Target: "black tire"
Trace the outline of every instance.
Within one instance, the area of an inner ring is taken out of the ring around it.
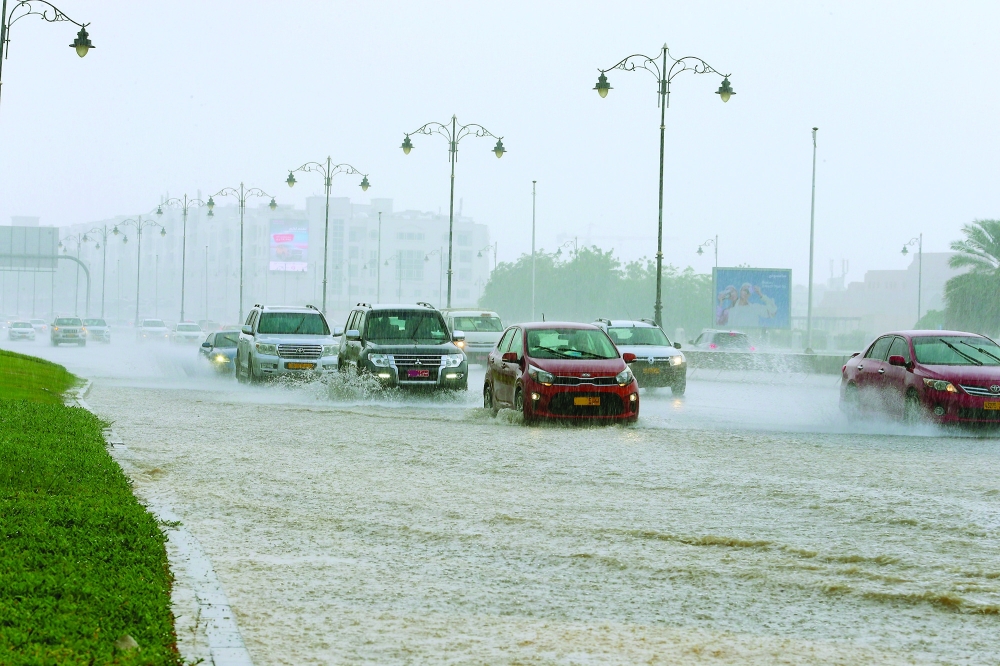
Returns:
[[[525,425],[534,425],[535,419],[529,414],[524,397],[524,393],[522,388],[518,387],[515,392],[514,405],[514,410],[519,412],[522,414]]]
[[[913,425],[920,422],[922,418],[922,406],[918,395],[915,390],[911,389],[907,393],[904,400],[904,408],[903,419],[905,423]]]
[[[686,376],[674,382],[671,386],[672,395],[679,397],[684,395],[686,391]]]
[[[262,377],[257,376],[254,372],[252,360],[252,357],[247,359],[247,368],[246,373],[247,383],[254,385],[258,384],[262,381]]]
[[[244,377],[244,375],[241,371],[241,359],[238,353],[235,358],[234,365],[234,371],[235,377],[238,383],[242,384],[246,383]]]
[[[483,396],[484,398],[484,408],[488,409],[493,417],[496,417],[499,411],[495,404],[492,388],[487,382],[484,386]]]

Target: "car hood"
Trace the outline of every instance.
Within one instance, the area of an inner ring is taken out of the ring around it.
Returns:
[[[167,328],[163,327],[140,327],[140,332],[145,333],[164,333],[164,334],[169,332]]]
[[[584,373],[588,373],[592,376],[615,376],[627,367],[622,358],[604,359],[540,359],[529,357],[528,361],[531,365],[558,376],[580,376]]]
[[[635,354],[638,360],[645,360],[651,357],[658,358],[662,358],[676,356],[683,356],[682,352],[670,346],[660,345],[618,345],[618,349],[622,354],[627,353]]]
[[[1000,366],[965,366],[943,365],[930,365],[918,364],[916,370],[921,374],[933,379],[940,379],[949,381],[953,383],[971,383],[982,385],[1000,384]]]
[[[449,354],[462,353],[461,349],[451,342],[439,343],[405,344],[395,342],[385,344],[369,343],[368,348],[368,353],[395,354],[399,355],[406,354]]]
[[[464,331],[465,335],[465,339],[468,344],[472,344],[478,346],[489,345],[494,348],[503,334],[503,332],[472,332]]]
[[[260,335],[256,340],[257,342],[271,344],[290,344],[313,345],[333,345],[334,341],[333,336],[327,335],[309,335],[297,334],[279,335],[276,334],[272,335]]]
[[[223,355],[231,359],[235,357],[237,349],[235,347],[217,348],[214,347],[209,350],[207,350],[209,354],[213,355]]]

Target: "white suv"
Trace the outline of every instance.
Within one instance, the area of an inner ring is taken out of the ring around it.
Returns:
[[[653,320],[621,320],[599,319],[594,323],[606,331],[621,353],[633,353],[636,358],[629,365],[641,388],[648,390],[664,387],[670,387],[673,395],[680,396],[685,393],[687,364],[679,343],[672,343]]]
[[[304,307],[255,305],[251,310],[240,332],[235,359],[235,376],[240,383],[256,383],[266,378],[313,373],[320,374],[337,370],[337,351],[334,335],[340,331],[332,331],[324,315],[316,307],[309,305]]]
[[[465,335],[464,345],[460,345],[468,358],[469,362],[478,363],[485,365],[489,355],[497,345],[505,329],[498,314],[491,311],[452,308],[441,310],[451,331],[462,331]]]

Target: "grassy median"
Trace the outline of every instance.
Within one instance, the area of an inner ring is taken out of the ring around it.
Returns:
[[[0,351],[0,664],[179,664],[170,605],[170,578],[163,536],[155,520],[134,497],[127,478],[105,449],[101,420],[86,410],[62,404],[62,395],[77,379],[60,366],[26,356]],[[138,648],[122,649],[114,643],[127,634],[138,643]]]

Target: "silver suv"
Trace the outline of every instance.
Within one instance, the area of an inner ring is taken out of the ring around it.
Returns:
[[[686,358],[680,350],[680,343],[671,343],[661,328],[657,326],[653,320],[621,320],[599,319],[593,323],[604,329],[621,353],[633,353],[637,358],[628,365],[639,382],[640,387],[647,390],[663,387],[670,387],[673,395],[682,396],[686,389]]]
[[[57,346],[62,343],[74,343],[80,346],[86,346],[86,329],[81,319],[77,317],[58,317],[54,322],[50,329],[50,339],[52,346]]]
[[[290,375],[318,374],[337,370],[337,361],[334,334],[323,314],[313,306],[298,307],[290,306],[266,306],[257,304],[253,307],[241,329],[235,357],[235,376],[240,383],[255,383],[264,379]]]

